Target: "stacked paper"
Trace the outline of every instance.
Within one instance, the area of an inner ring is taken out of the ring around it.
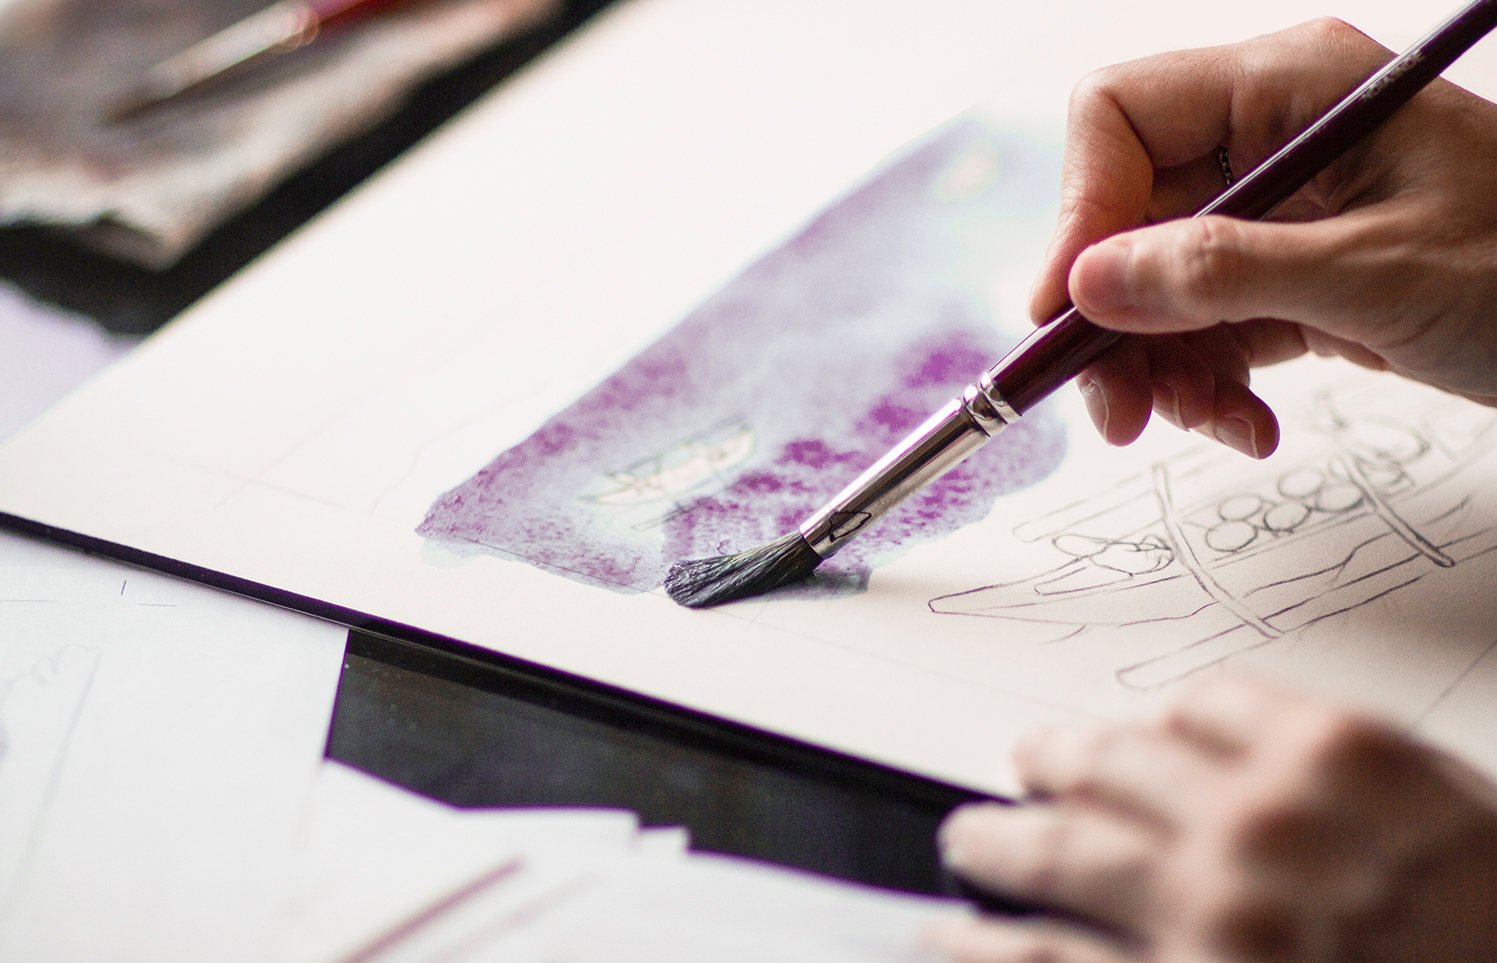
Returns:
[[[938,920],[963,911],[955,902],[883,892],[729,857],[690,853],[682,830],[639,830],[630,814],[616,812],[496,810],[462,811],[416,797],[333,762],[322,772],[302,853],[302,902],[288,934],[284,962],[479,963],[483,961],[596,963],[681,963],[749,961],[911,961],[936,958],[923,936]]]

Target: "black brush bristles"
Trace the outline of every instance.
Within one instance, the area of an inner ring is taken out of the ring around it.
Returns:
[[[823,561],[798,530],[769,543],[737,554],[676,562],[670,569],[664,583],[667,594],[679,604],[688,607],[705,607],[761,594],[806,577]]]

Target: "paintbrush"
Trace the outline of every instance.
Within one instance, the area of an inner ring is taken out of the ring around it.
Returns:
[[[956,399],[940,409],[792,532],[770,543],[738,554],[677,562],[668,573],[664,587],[673,600],[688,607],[708,606],[763,593],[803,578],[861,532],[971,454],[1084,369],[1123,336],[1089,322],[1070,305],[986,371]],[[1288,144],[1195,213],[1260,220],[1387,119],[1497,24],[1497,0],[1475,0],[1366,80]]]
[[[111,104],[105,115],[110,122],[120,122],[200,90],[271,55],[286,52],[310,43],[322,30],[393,5],[403,0],[281,0],[153,66],[135,88]]]

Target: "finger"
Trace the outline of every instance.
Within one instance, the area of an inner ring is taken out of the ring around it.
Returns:
[[[1266,457],[1276,449],[1279,439],[1279,426],[1273,411],[1249,387],[1252,351],[1241,335],[1241,329],[1233,325],[1218,325],[1203,331],[1189,333],[1180,337],[1213,375],[1213,394],[1206,419],[1196,427],[1197,431],[1257,460]]]
[[[1214,373],[1181,336],[1140,337],[1148,359],[1153,399],[1153,410],[1175,426],[1186,430],[1198,427],[1212,418],[1215,412],[1216,389]]]
[[[1066,804],[1081,804],[1106,809],[1167,832],[1189,819],[1203,805],[1201,797],[1210,795],[1219,772],[1216,765],[1189,746],[1155,727],[1107,725],[1069,724],[1041,730],[1023,739],[1014,753],[1018,774],[1028,792]]]
[[[949,869],[980,888],[1027,903],[1054,908],[1124,928],[1136,927],[1151,913],[1159,845],[1157,835],[1138,826],[1088,809],[1042,805],[1010,806],[983,804],[958,808],[944,823],[939,834],[943,861]]]
[[[958,963],[1034,963],[1041,960],[1050,963],[1129,963],[1136,958],[1120,945],[1074,928],[1047,921],[983,919],[942,920],[925,933],[925,941]]]
[[[1227,47],[1164,54],[1097,71],[1079,84],[1071,99],[1062,174],[1061,207],[1057,228],[1031,298],[1031,313],[1037,320],[1052,316],[1066,301],[1068,269],[1081,251],[1105,237],[1144,223],[1154,200],[1154,170],[1190,165],[1197,175],[1217,145],[1226,144],[1234,169],[1246,172],[1309,124],[1392,54],[1343,22],[1323,20]],[[1187,196],[1161,198],[1155,212],[1183,213]]]
[[[1069,292],[1085,317],[1102,326],[1135,333],[1154,334],[1200,330],[1222,322],[1278,317],[1378,350],[1379,344],[1397,345],[1416,335],[1425,314],[1400,307],[1420,302],[1413,280],[1395,261],[1403,247],[1402,239],[1388,234],[1399,231],[1402,218],[1385,206],[1379,211],[1358,210],[1311,223],[1251,222],[1216,216],[1173,221],[1117,235],[1080,253],[1069,274]]]
[[[1264,401],[1248,389],[1245,385],[1219,382],[1215,406],[1212,416],[1194,430],[1251,458],[1263,460],[1275,451],[1281,437],[1276,416]]]
[[[1241,754],[1251,747],[1294,702],[1291,698],[1256,681],[1238,677],[1225,677],[1188,687],[1166,711],[1162,723],[1164,729],[1219,757],[1230,758]]]
[[[1089,414],[1099,433],[1108,444],[1119,446],[1130,444],[1139,437],[1147,423],[1153,406],[1153,391],[1148,358],[1140,338],[1125,338],[1112,347],[1076,379],[1085,401]]]
[[[1223,325],[1178,336],[1137,336],[1123,341],[1077,379],[1090,415],[1100,434],[1112,445],[1126,445],[1136,439],[1146,425],[1151,409],[1179,427],[1193,429],[1253,458],[1265,458],[1277,448],[1280,427],[1270,407],[1249,389],[1250,365],[1256,353],[1266,352],[1266,346],[1251,344],[1251,337],[1267,338],[1267,334],[1243,334],[1234,327]],[[1287,355],[1296,348],[1284,347],[1278,353]]]

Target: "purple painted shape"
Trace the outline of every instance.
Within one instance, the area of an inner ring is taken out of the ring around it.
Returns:
[[[677,559],[744,550],[789,531],[1001,355],[1012,340],[1000,337],[981,290],[1005,257],[1024,250],[1053,193],[1053,161],[1033,148],[970,123],[946,131],[896,162],[738,277],[608,379],[435,503],[417,532],[453,550],[518,559],[569,578],[622,591],[654,589]],[[821,567],[816,580],[789,593],[843,594],[865,588],[872,568],[917,542],[941,537],[986,516],[999,496],[1033,484],[1053,471],[1065,454],[1064,428],[1044,405],[970,459],[920,493]],[[964,172],[965,193],[948,189],[953,171]]]

